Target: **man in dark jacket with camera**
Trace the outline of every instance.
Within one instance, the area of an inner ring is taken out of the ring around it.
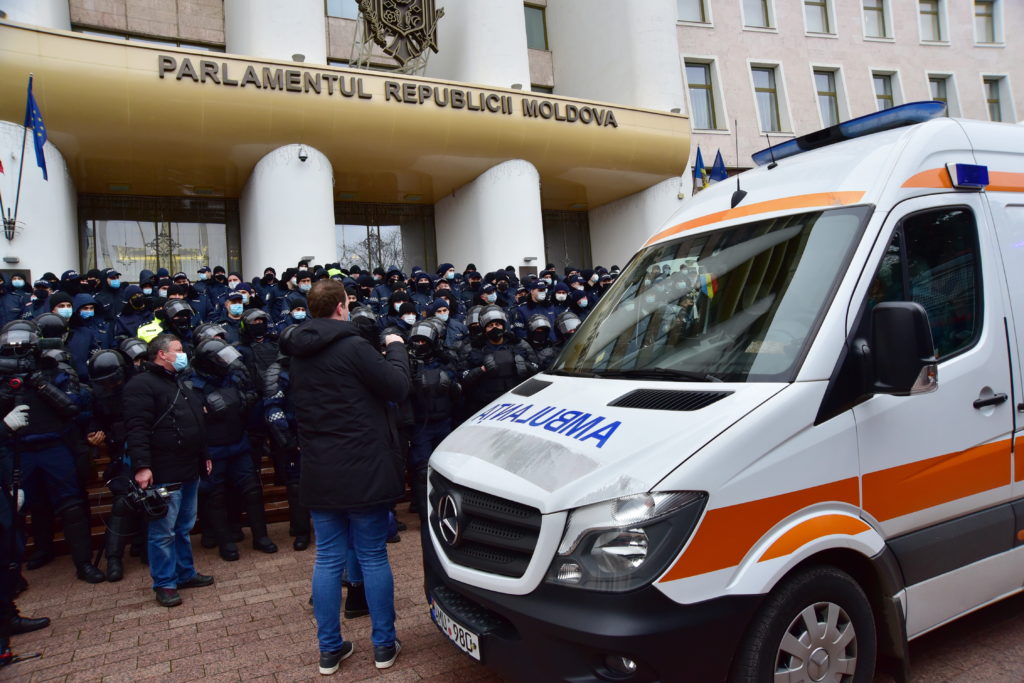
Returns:
[[[317,619],[321,674],[333,674],[354,649],[352,643],[341,639],[339,618],[342,580],[349,535],[363,575],[366,597],[371,617],[375,664],[378,669],[392,666],[401,647],[395,635],[393,579],[387,556],[388,515],[390,504],[404,493],[404,462],[394,404],[405,399],[410,389],[408,357],[400,336],[386,335],[384,356],[360,334],[359,328],[348,320],[347,294],[342,283],[325,279],[313,286],[307,298],[313,318],[282,340],[282,350],[291,356],[291,382],[302,389],[293,393],[301,449],[300,499],[311,512],[317,541],[317,554],[312,581],[314,613]]]
[[[210,473],[211,465],[205,442],[202,396],[180,375],[189,364],[179,339],[173,335],[162,333],[149,342],[146,370],[130,379],[123,392],[126,435],[126,452],[135,473],[135,480],[142,489],[156,491],[167,504],[167,515],[160,519],[151,519],[148,528],[148,558],[157,602],[167,608],[182,604],[177,589],[207,586],[213,583],[213,577],[199,574],[194,567],[189,533],[196,520],[197,495],[200,472]]]

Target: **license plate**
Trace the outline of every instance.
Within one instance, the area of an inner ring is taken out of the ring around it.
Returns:
[[[431,617],[440,630],[458,647],[476,660],[481,660],[481,656],[478,636],[467,629],[447,615],[444,611],[435,604],[431,606]]]

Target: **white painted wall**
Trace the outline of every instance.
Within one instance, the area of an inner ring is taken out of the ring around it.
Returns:
[[[670,179],[637,193],[589,211],[589,221],[593,260],[594,264],[610,268],[613,264],[622,267],[650,236],[660,229],[682,202],[678,197],[680,186],[680,179]]]
[[[312,256],[315,263],[334,262],[336,254],[335,226],[333,196],[333,170],[330,162],[319,150],[302,144],[308,157],[304,163],[298,159],[299,144],[282,146],[266,155],[256,164],[239,200],[240,225],[244,279],[248,280],[257,275],[262,276],[264,267],[273,266],[280,272],[285,268],[293,266],[304,256]]]
[[[517,82],[528,92],[530,87],[530,73],[526,37],[523,0],[438,0],[436,6],[446,11],[438,25],[438,37],[439,53],[430,53],[426,71],[427,76],[470,83],[507,88]]]
[[[454,263],[460,268],[472,261],[482,273],[510,265],[534,265],[543,268],[545,258],[540,194],[539,175],[533,164],[523,160],[510,160],[493,167],[468,184],[436,202],[434,209],[438,261]],[[525,262],[522,257],[537,257],[532,263]]]
[[[15,22],[53,29],[70,30],[70,13],[68,0],[0,0],[0,9],[7,14],[7,19]]]
[[[327,64],[327,41],[325,7],[323,0],[291,0],[282,3],[278,0],[224,0],[226,52],[287,61],[291,61],[293,54],[304,54],[306,63]]]
[[[45,144],[44,151],[49,179],[44,181],[41,168],[37,166],[34,148],[30,138],[25,147],[17,231],[13,240],[9,241],[0,233],[0,258],[18,257],[21,262],[13,264],[0,261],[0,269],[31,269],[31,277],[38,277],[49,270],[59,275],[64,270],[80,268],[77,222],[77,194],[61,152],[50,143]],[[5,170],[0,176],[0,193],[3,199],[5,214],[9,208],[13,214],[24,130],[21,125],[0,120],[0,160]]]
[[[672,0],[549,0],[546,11],[549,46],[553,56],[555,94],[667,111],[685,106],[676,32],[676,2]]]

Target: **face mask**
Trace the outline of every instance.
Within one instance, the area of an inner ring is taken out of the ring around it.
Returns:
[[[294,320],[304,320],[307,315],[306,311],[295,311],[291,314]]]
[[[70,319],[73,313],[73,309],[70,307],[60,307],[56,309],[56,313],[61,317],[65,319]]]
[[[552,279],[550,278],[542,278],[542,279],[549,287],[552,283]]]
[[[234,290],[240,283],[240,281],[230,281],[229,280],[228,285],[231,290]]]
[[[429,292],[430,290],[430,282],[421,282],[416,285],[418,291],[422,293]]]
[[[493,293],[490,293],[485,296],[487,302],[489,303],[493,303],[497,300],[497,295]]]
[[[48,290],[39,288],[41,289],[35,289],[33,293],[37,299],[43,299],[47,298],[49,293]]]
[[[231,315],[235,315],[237,316],[242,314],[243,308],[243,304],[229,304],[229,311]]]
[[[407,314],[400,317],[403,321],[410,325],[414,324],[416,321],[416,315],[412,314]]]
[[[396,313],[399,312],[401,306],[401,302],[397,302],[393,304],[393,308]]]
[[[289,281],[289,283],[293,286],[295,286],[297,283],[297,279],[294,277],[292,277]]]
[[[17,288],[21,288],[25,285],[23,280],[12,280],[11,283],[13,287]]]
[[[383,276],[379,275],[374,275],[373,278],[375,282],[382,282],[383,280]]]
[[[174,370],[177,372],[183,371],[188,365],[188,357],[186,353],[182,352],[178,352],[172,365]]]
[[[536,300],[539,304],[543,302],[547,299],[547,291],[536,291]]]
[[[119,279],[109,280],[109,286],[112,288],[119,288],[121,284],[121,282]]]
[[[308,283],[304,283],[299,285],[299,290],[304,293],[310,291],[312,286],[312,285]]]
[[[563,302],[567,300],[567,295],[563,293],[560,293],[555,295],[555,299],[559,302]]]
[[[219,274],[214,276],[214,278],[217,282],[222,284],[226,282],[226,278],[223,274]]]
[[[493,328],[485,333],[488,338],[494,341],[498,341],[504,338],[504,330],[500,328]]]
[[[572,288],[578,291],[582,291],[584,290],[584,286],[580,283],[573,283]]]
[[[444,313],[444,314],[439,313],[435,315],[435,317],[443,322],[447,322],[449,319],[449,315],[448,313]]]
[[[144,295],[148,296],[152,295],[153,291],[152,288],[143,288],[142,291]]]
[[[160,297],[165,298],[168,296],[168,290],[164,289],[160,289],[158,293]]]
[[[249,302],[249,297],[247,296],[243,296],[242,301],[243,305],[248,304]]]
[[[506,292],[508,288],[508,284],[504,282],[499,282],[497,286],[497,289],[502,292]]]
[[[206,280],[208,276],[208,274],[204,272],[205,273],[199,273],[198,275],[198,279],[201,280]]]
[[[81,319],[89,319],[95,316],[95,311],[89,310],[82,310],[79,312]]]
[[[249,331],[253,337],[257,338],[261,338],[266,335],[267,329],[266,325],[262,323],[257,324],[251,324],[249,327]]]
[[[450,271],[445,274],[445,279],[450,281],[454,279],[455,275],[454,271]]]
[[[589,302],[587,298],[582,298],[578,300],[577,305],[581,308],[586,308],[589,304]]]

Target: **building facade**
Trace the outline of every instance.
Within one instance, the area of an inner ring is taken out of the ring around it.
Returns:
[[[1006,0],[521,0],[435,0],[412,20],[435,25],[434,49],[402,62],[422,44],[392,37],[385,49],[373,43],[355,0],[0,0],[0,193],[9,216],[3,268],[33,271],[113,267],[128,274],[159,267],[193,273],[199,265],[224,265],[251,277],[270,264],[280,269],[310,256],[315,262],[433,268],[441,261],[481,268],[622,264],[691,192],[693,153],[699,145],[708,164],[719,149],[730,169],[748,168],[751,153],[771,143],[881,108],[915,100],[944,98],[954,116],[1015,120],[1024,110],[1016,85],[1022,49],[1006,37],[1024,24],[1024,5]],[[44,180],[22,126],[29,73],[49,139],[44,148],[49,180]],[[402,15],[390,0],[372,0],[367,7]]]

